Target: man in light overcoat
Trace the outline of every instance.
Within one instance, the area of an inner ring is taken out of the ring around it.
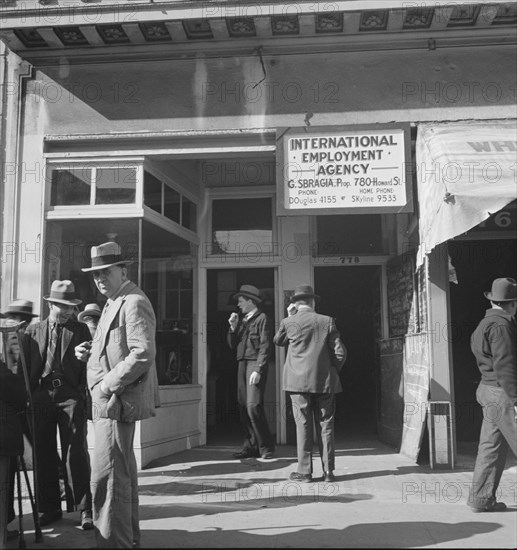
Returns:
[[[81,270],[92,273],[97,288],[107,299],[92,343],[86,341],[76,348],[77,357],[88,358],[87,371],[87,381],[92,399],[92,413],[95,437],[95,444],[92,463],[92,476],[93,510],[96,540],[98,548],[134,548],[140,546],[137,467],[133,446],[136,421],[155,416],[155,409],[160,405],[155,361],[156,349],[155,343],[156,321],[152,305],[144,292],[128,279],[127,263],[132,263],[122,257],[121,247],[116,242],[108,242],[91,248],[92,266]]]
[[[294,481],[311,482],[312,477],[313,424],[316,428],[324,480],[331,483],[334,479],[335,457],[334,434],[335,394],[342,391],[339,373],[346,359],[346,349],[341,340],[333,318],[315,312],[315,301],[318,297],[310,285],[300,285],[295,288],[288,311],[289,316],[282,320],[274,339],[275,345],[287,347],[287,353],[283,371],[283,389],[290,393],[296,427],[298,467],[297,471],[290,474],[290,479]]]

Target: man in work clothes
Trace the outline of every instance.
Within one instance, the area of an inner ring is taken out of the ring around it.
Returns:
[[[244,434],[243,449],[233,454],[235,458],[260,457],[266,459],[273,459],[274,443],[268,425],[264,409],[264,394],[267,375],[268,361],[272,353],[271,328],[271,323],[266,314],[259,310],[259,306],[262,302],[259,291],[254,285],[242,285],[239,290],[234,296],[243,315],[240,321],[236,313],[232,313],[229,319],[230,326],[227,337],[228,345],[235,350],[238,363],[238,400],[240,419]]]
[[[156,349],[155,343],[156,319],[151,303],[142,290],[128,279],[128,260],[122,257],[121,247],[116,242],[108,242],[91,248],[91,267],[81,269],[86,272],[92,272],[96,287],[107,299],[98,324],[94,340],[90,344],[90,334],[76,349],[76,355],[84,360],[88,358],[87,377],[92,399],[92,408],[95,442],[92,464],[92,478],[93,508],[96,540],[98,548],[123,548],[140,547],[137,465],[133,447],[136,421],[155,416],[155,408],[159,406],[158,384],[155,361]]]
[[[346,359],[346,349],[341,340],[333,318],[315,312],[315,301],[318,297],[310,285],[300,285],[295,288],[288,311],[288,317],[282,320],[279,329],[274,337],[274,343],[279,346],[288,347],[283,373],[283,389],[290,393],[296,427],[298,464],[297,471],[290,474],[290,479],[294,481],[308,482],[312,481],[313,426],[316,426],[318,443],[325,482],[334,482],[335,453],[334,435],[335,394],[342,391],[339,373]]]
[[[471,337],[471,347],[481,374],[481,380],[476,393],[477,402],[483,407],[483,414],[478,451],[474,470],[472,488],[468,503],[473,512],[494,512],[506,510],[506,503],[496,501],[497,490],[505,465],[509,447],[517,457],[517,333],[515,319],[517,308],[517,282],[510,278],[500,278],[493,281],[491,292],[484,292],[485,296],[492,304]]]
[[[57,452],[56,431],[59,427],[62,461],[66,470],[65,481],[67,500],[67,510],[79,509],[82,529],[93,529],[91,506],[89,454],[86,446],[86,363],[75,357],[74,348],[86,338],[90,338],[88,327],[72,318],[75,308],[82,301],[76,298],[74,284],[69,280],[56,280],[52,283],[50,295],[43,298],[49,305],[49,316],[44,320],[28,326],[23,338],[23,345],[31,387],[35,428],[34,441],[37,457],[39,508],[43,513],[39,521],[42,527],[62,518],[59,476],[59,458]]]

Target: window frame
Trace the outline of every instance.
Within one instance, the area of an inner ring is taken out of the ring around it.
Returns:
[[[246,262],[259,266],[261,261],[269,260],[268,264],[279,260],[278,254],[274,253],[278,247],[273,246],[273,250],[265,250],[261,253],[254,254],[247,251],[244,255],[240,252],[223,254],[219,252],[212,252],[213,246],[213,203],[217,200],[227,200],[260,199],[267,198],[271,200],[272,236],[272,243],[279,243],[278,220],[276,210],[276,203],[275,196],[276,190],[274,186],[254,186],[252,187],[240,187],[236,188],[232,187],[208,188],[205,191],[205,199],[208,204],[206,225],[204,229],[204,239],[209,248],[205,248],[201,251],[203,262],[218,262],[227,264],[235,261],[241,263]]]
[[[134,216],[142,217],[143,193],[143,175],[144,157],[123,157],[115,159],[103,157],[99,157],[94,160],[78,159],[47,159],[45,174],[45,212],[47,219],[53,219],[73,216],[104,217],[108,215],[116,217],[130,214]],[[88,169],[92,171],[91,179],[90,200],[89,204],[83,205],[51,205],[52,171],[73,169]],[[96,194],[97,169],[116,169],[120,168],[135,169],[136,174],[135,201],[131,203],[113,204],[95,204]]]

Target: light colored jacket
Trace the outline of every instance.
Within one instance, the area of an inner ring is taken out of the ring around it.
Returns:
[[[340,338],[339,332],[332,317],[319,314],[310,309],[303,308],[294,315],[282,320],[279,329],[274,337],[274,343],[279,346],[288,347],[283,373],[283,390],[300,393],[337,393],[342,391],[339,373],[346,359],[347,351]]]
[[[155,416],[155,410],[160,404],[155,360],[156,350],[155,340],[156,332],[156,318],[150,301],[140,288],[131,282],[125,286],[117,297],[102,312],[93,342],[87,370],[88,384],[92,397],[92,419],[107,417],[124,422],[131,422]],[[110,393],[106,394],[101,389],[101,380]]]

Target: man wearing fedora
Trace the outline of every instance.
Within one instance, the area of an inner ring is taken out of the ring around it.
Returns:
[[[27,327],[37,315],[33,313],[33,301],[22,299],[17,299],[8,304],[5,311],[0,314],[0,317],[6,318],[4,322],[5,326],[13,326],[22,323],[26,323],[19,332],[22,337]],[[21,367],[18,363],[19,357],[19,346],[18,339],[15,333],[9,333],[7,341],[7,348],[4,354],[6,365],[12,373],[22,375]],[[17,468],[17,460],[11,457],[9,466],[8,487],[8,514],[7,519],[8,523],[12,522],[16,516],[14,508],[15,479]],[[26,416],[21,414],[18,419],[22,433],[32,442],[32,437],[29,428]],[[14,529],[7,531],[7,539],[18,537],[18,530]],[[23,445],[23,436],[22,438],[22,447]]]
[[[62,518],[59,476],[59,456],[57,452],[56,435],[58,428],[61,445],[61,461],[65,470],[65,488],[68,511],[79,510],[81,525],[84,530],[93,528],[91,508],[90,467],[88,451],[85,444],[87,427],[85,390],[86,380],[86,364],[75,356],[75,347],[89,337],[88,326],[73,319],[74,310],[81,300],[77,299],[73,283],[69,280],[54,280],[49,295],[43,298],[48,304],[50,314],[47,318],[28,327],[24,335],[23,344],[33,401],[35,430],[34,439],[37,461],[39,508],[42,513],[40,523],[42,527]]]
[[[140,536],[138,502],[138,482],[136,460],[133,448],[136,421],[155,416],[155,409],[160,405],[155,361],[156,349],[155,342],[156,320],[152,305],[142,290],[128,279],[128,264],[133,262],[123,257],[121,246],[114,242],[108,242],[91,248],[91,267],[83,268],[83,272],[91,272],[97,288],[107,299],[98,324],[96,335],[92,343],[89,338],[76,348],[76,355],[83,360],[88,359],[87,371],[88,385],[92,398],[95,443],[92,464],[93,511],[97,546],[101,548],[128,548],[140,546]]]
[[[234,454],[234,458],[240,458],[260,457],[266,459],[273,459],[274,447],[274,442],[269,429],[264,407],[264,394],[267,376],[268,362],[272,354],[272,327],[271,322],[264,312],[259,309],[262,300],[258,288],[252,285],[242,285],[234,297],[243,316],[240,320],[236,312],[229,317],[229,328],[227,339],[230,348],[236,350],[236,358],[238,362],[237,384],[239,413],[244,440],[242,449]]]
[[[13,326],[23,322],[25,325],[21,330],[22,336],[27,327],[37,315],[33,313],[33,302],[29,300],[17,299],[8,304],[5,310],[1,315],[6,319],[5,326]],[[7,366],[14,372],[18,373],[19,344],[16,335],[10,332],[8,340],[8,347],[5,354]]]
[[[90,331],[92,339],[96,336],[95,335],[99,319],[101,315],[101,310],[98,304],[94,303],[86,305],[83,311],[79,313],[77,317],[79,322],[85,323],[88,327]]]
[[[296,427],[298,470],[289,474],[292,481],[312,482],[313,425],[316,427],[318,444],[322,465],[324,481],[331,483],[334,479],[335,455],[334,434],[335,394],[342,391],[339,373],[346,359],[346,349],[341,340],[333,318],[315,312],[315,302],[318,297],[310,285],[300,285],[295,288],[288,311],[288,317],[283,319],[277,332],[274,337],[274,343],[279,346],[288,347],[283,372],[283,389],[290,393]]]
[[[509,447],[517,457],[517,334],[515,316],[517,309],[517,282],[511,278],[499,278],[493,281],[491,291],[483,293],[492,305],[471,336],[471,347],[481,374],[481,380],[476,393],[477,402],[483,407],[483,417],[471,491],[468,502],[473,512],[498,512],[506,509],[505,503],[497,501],[496,497],[499,484],[505,465]]]

